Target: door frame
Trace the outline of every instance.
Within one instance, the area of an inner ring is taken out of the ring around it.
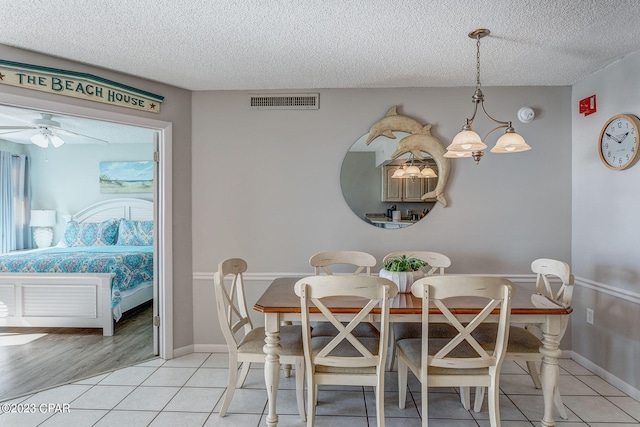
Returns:
[[[159,341],[159,356],[164,359],[173,359],[173,299],[172,220],[172,123],[145,117],[135,116],[92,108],[12,94],[2,93],[2,99],[0,103],[11,107],[43,110],[56,114],[67,115],[153,129],[158,132],[158,149],[159,153],[158,170],[158,177],[155,190],[157,197],[154,198],[155,214],[158,220],[155,226],[157,239],[156,259],[158,275],[157,282],[157,296],[154,290],[154,295],[157,299],[158,314],[161,320],[156,335]]]

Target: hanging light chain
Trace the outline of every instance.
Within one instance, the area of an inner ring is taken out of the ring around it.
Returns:
[[[477,78],[476,87],[478,90],[481,86],[480,77],[480,35],[476,35],[477,44],[476,42],[477,50]]]

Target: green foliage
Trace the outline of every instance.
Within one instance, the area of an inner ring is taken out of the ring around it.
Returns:
[[[405,255],[400,255],[402,256],[395,257],[389,260],[385,263],[384,268],[389,271],[399,272],[404,271],[417,271],[430,265],[427,262],[413,257],[408,257]]]

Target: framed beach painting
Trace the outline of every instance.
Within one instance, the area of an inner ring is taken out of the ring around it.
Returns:
[[[112,161],[110,162],[99,162],[99,181],[101,193],[153,193],[153,161]]]

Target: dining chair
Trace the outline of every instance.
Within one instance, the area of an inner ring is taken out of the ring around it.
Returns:
[[[310,258],[309,263],[314,269],[315,275],[333,275],[337,273],[334,269],[338,266],[348,267],[349,271],[342,274],[371,276],[371,268],[377,264],[376,258],[372,255],[366,252],[347,250],[341,250],[339,251],[329,251],[316,253]],[[318,322],[313,325],[312,336],[333,336],[337,335],[338,331],[330,322]],[[379,332],[375,325],[369,322],[363,322],[352,332],[357,336],[375,338],[379,337]]]
[[[244,286],[243,273],[247,271],[247,262],[240,258],[230,258],[220,262],[217,271],[214,276],[214,285],[218,319],[224,337],[227,344],[229,357],[229,377],[225,397],[219,413],[220,418],[225,416],[233,397],[236,387],[242,387],[246,379],[251,363],[264,363],[266,358],[263,348],[265,344],[265,332],[264,327],[254,327],[248,314]],[[281,363],[295,366],[296,392],[296,397],[301,420],[306,421],[304,405],[304,352],[302,342],[302,330],[299,326],[281,326],[280,337],[280,344],[282,348],[280,358]],[[226,285],[224,280],[227,275],[232,275],[230,283]],[[238,363],[242,363],[242,370],[238,379]]]
[[[429,267],[425,272],[425,276],[429,276],[438,274],[443,276],[445,268],[451,267],[451,260],[445,255],[437,252],[419,251],[399,251],[387,254],[383,259],[382,266],[386,265],[389,260],[404,255],[408,257],[413,257],[428,263]],[[387,370],[392,371],[395,361],[396,351],[395,342],[397,339],[410,338],[421,338],[421,323],[409,323],[399,322],[391,324],[389,341],[390,345]],[[445,334],[449,336],[455,333],[455,329],[447,324],[441,324],[437,326],[433,324],[430,330],[430,334],[440,336]]]
[[[421,383],[422,427],[428,426],[428,387],[472,387],[483,386],[489,389],[489,410],[490,426],[495,427],[500,426],[499,407],[499,375],[504,356],[508,336],[512,290],[512,284],[508,279],[492,276],[427,276],[412,284],[412,294],[422,300],[421,338],[404,338],[396,341],[398,364],[399,408],[405,407],[408,372],[409,368]],[[494,337],[494,350],[489,353],[473,338],[473,331],[480,325],[484,324],[495,309],[499,309],[497,326]],[[430,303],[434,304],[456,330],[457,334],[450,338],[430,338],[429,328],[432,323],[430,316]],[[449,298],[472,297],[481,310],[472,320],[460,319],[461,314],[455,314],[450,311],[447,305]]]
[[[397,285],[388,279],[372,276],[345,276],[324,275],[304,277],[295,284],[295,292],[300,298],[302,317],[302,331],[307,383],[307,427],[313,426],[318,393],[318,385],[354,385],[371,386],[375,387],[377,426],[383,427],[385,422],[384,415],[384,372],[389,322],[389,300],[397,294]],[[316,309],[320,311],[322,317],[339,331],[336,336],[311,336],[310,311]],[[356,327],[368,318],[373,310],[379,310],[380,334],[378,338],[358,337],[353,333]],[[331,312],[329,301],[335,297],[348,298],[357,302],[352,313],[337,315]],[[343,325],[346,317],[348,321]]]
[[[372,267],[376,266],[377,261],[374,256],[366,252],[346,250],[328,251],[316,253],[310,258],[309,263],[314,269],[316,275],[324,274],[331,275],[335,273],[330,267],[340,265],[346,265],[355,267],[355,271],[349,273],[355,275],[361,274],[364,270],[364,274],[370,275]]]
[[[574,281],[574,277],[570,272],[570,266],[562,261],[545,258],[533,260],[531,268],[536,275],[536,293],[559,305],[566,307],[571,307]],[[539,350],[542,345],[541,336],[539,325],[529,324],[523,328],[515,325],[510,326],[508,343],[504,360],[525,361],[530,375],[536,389],[541,389],[541,384],[536,363],[542,362],[542,355]],[[569,418],[561,398],[558,386],[554,390],[554,403],[558,412],[563,419]],[[476,388],[474,404],[474,411],[478,412],[481,410],[484,394],[484,388]],[[480,327],[476,332],[476,338],[486,348],[491,349],[491,343],[486,340],[487,333],[492,333]],[[568,316],[563,316],[561,331],[558,340],[562,339],[566,330],[569,320]],[[465,408],[469,405],[470,396],[466,395]],[[485,328],[492,328],[488,324]]]

